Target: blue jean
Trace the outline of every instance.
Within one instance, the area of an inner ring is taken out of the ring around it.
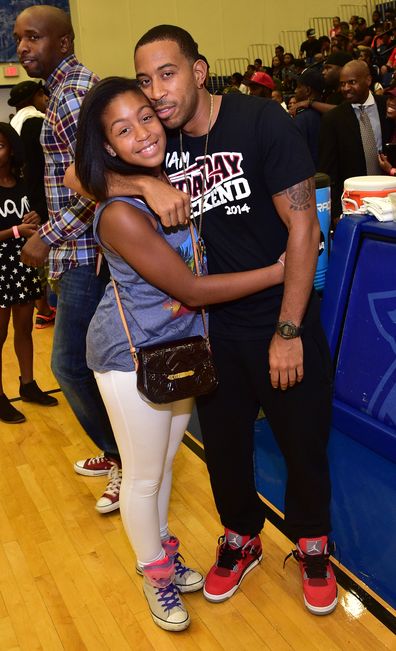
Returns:
[[[80,424],[99,449],[109,456],[119,457],[117,446],[107,413],[105,408],[92,371],[86,365],[86,338],[88,327],[109,279],[107,265],[103,265],[100,275],[96,277],[94,265],[86,265],[66,271],[59,280],[59,289],[51,365],[54,374],[68,402]]]

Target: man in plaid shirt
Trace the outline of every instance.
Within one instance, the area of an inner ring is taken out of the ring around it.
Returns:
[[[96,276],[97,246],[93,237],[92,224],[95,206],[93,202],[70,191],[63,184],[64,171],[73,162],[79,109],[85,94],[98,78],[78,61],[74,54],[74,35],[69,15],[57,8],[49,6],[32,6],[21,12],[16,20],[14,32],[19,58],[29,77],[46,79],[49,102],[41,135],[41,141],[45,157],[45,186],[49,219],[23,247],[21,258],[27,265],[40,266],[49,256],[50,278],[58,280],[59,293],[52,356],[52,369],[64,394],[82,427],[103,453],[96,457],[78,461],[73,465],[77,473],[85,475],[98,475],[109,474],[109,482],[105,492],[96,505],[98,512],[108,512],[118,508],[121,473],[118,450],[106,411],[92,373],[87,367],[85,342],[87,329],[108,281],[108,270],[104,266]]]

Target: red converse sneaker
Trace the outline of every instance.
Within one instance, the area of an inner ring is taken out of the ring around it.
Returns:
[[[254,568],[262,559],[262,548],[259,536],[252,538],[248,535],[243,536],[231,530],[226,528],[225,535],[219,538],[219,543],[216,562],[210,570],[206,578],[204,586],[203,593],[206,599],[212,602],[221,602],[232,596],[239,586],[246,574]]]
[[[98,512],[103,513],[108,513],[118,509],[120,504],[120,492],[122,477],[122,468],[115,463],[114,462],[108,474],[108,482],[105,490],[103,494],[96,503],[95,507]]]
[[[79,460],[74,463],[74,469],[76,473],[86,476],[97,476],[108,475],[108,474],[115,462],[109,458],[104,455],[101,455],[96,457]]]
[[[299,563],[303,581],[304,602],[307,608],[312,614],[319,615],[323,615],[330,614],[335,608],[337,604],[337,586],[335,576],[329,560],[329,556],[334,550],[334,545],[328,543],[327,535],[317,538],[300,538],[296,546],[298,548],[293,550],[285,560],[292,555]]]

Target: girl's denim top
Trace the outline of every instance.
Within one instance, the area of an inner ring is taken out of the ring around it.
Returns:
[[[110,274],[116,282],[122,305],[133,342],[136,348],[204,333],[200,310],[189,309],[177,300],[151,285],[134,270],[122,257],[106,248],[100,240],[98,233],[98,226],[101,215],[106,206],[115,201],[123,201],[151,214],[150,210],[144,202],[136,198],[128,197],[113,197],[100,204],[97,208],[93,224],[93,230],[96,241],[101,246],[109,267]],[[132,371],[134,366],[127,338],[119,313],[111,281],[107,286],[103,297],[98,306],[90,324],[87,335],[87,364],[93,371],[104,372],[111,370]],[[192,244],[189,228],[164,229],[158,219],[157,232],[183,259],[190,268],[194,269]],[[157,261],[153,259],[152,264],[156,265]]]

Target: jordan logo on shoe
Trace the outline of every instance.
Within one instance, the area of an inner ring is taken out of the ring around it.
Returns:
[[[227,539],[228,544],[233,548],[236,548],[241,547],[242,541],[242,537],[240,536],[236,533],[232,532],[228,532]]]
[[[316,553],[317,554],[321,554],[322,552],[321,540],[313,540],[311,541],[307,541],[307,552],[308,554],[312,554]]]

